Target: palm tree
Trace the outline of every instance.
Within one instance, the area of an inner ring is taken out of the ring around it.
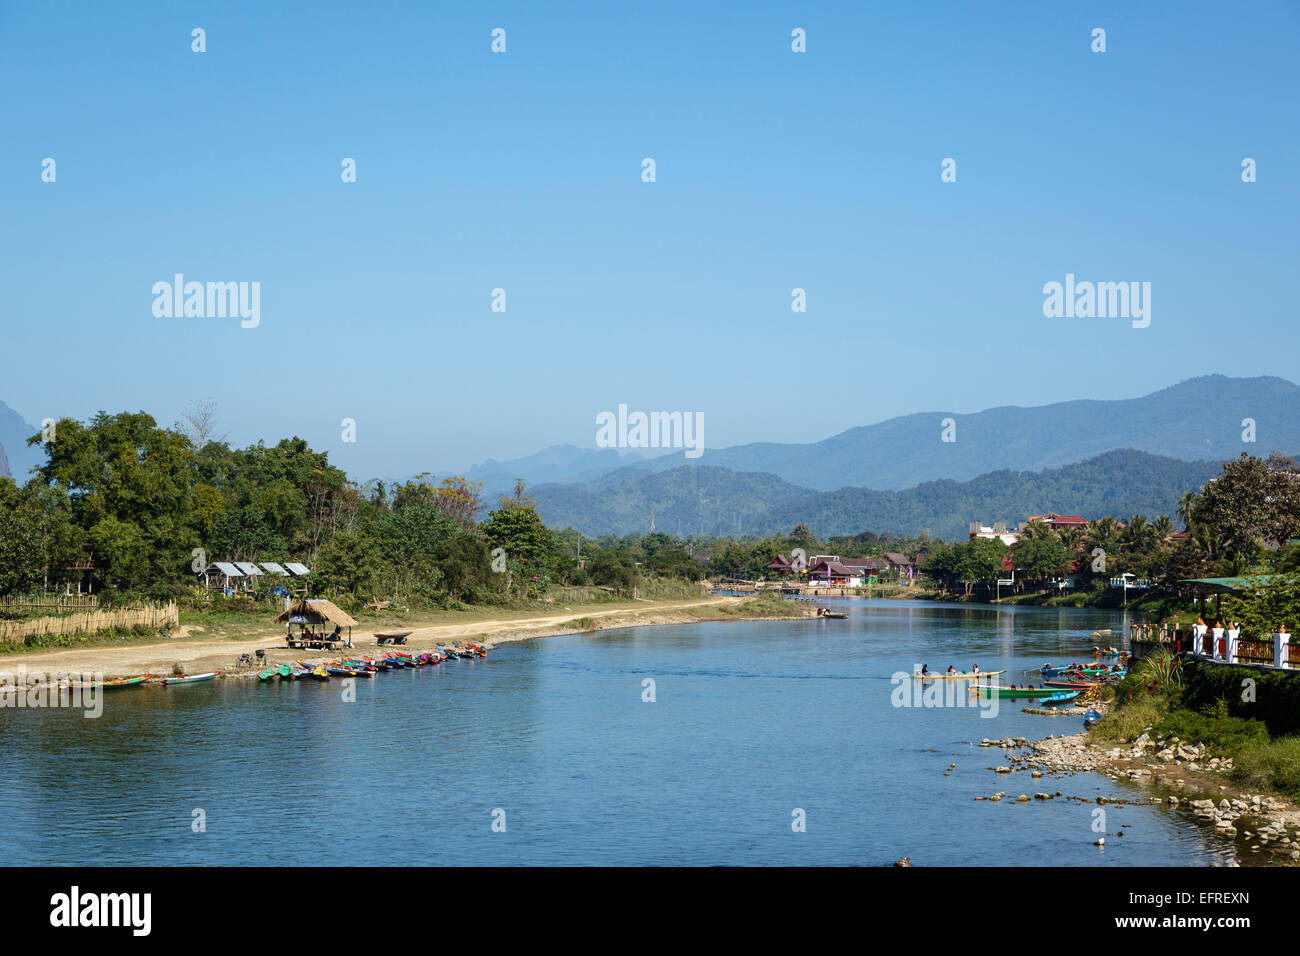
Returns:
[[[1198,493],[1189,490],[1180,497],[1177,509],[1178,518],[1183,522],[1184,528],[1190,530],[1192,522],[1192,516],[1199,499]]]
[[[1154,524],[1154,528],[1156,539],[1162,543],[1167,543],[1171,540],[1174,533],[1174,526],[1172,521],[1168,515],[1161,515]]]
[[[1139,552],[1145,552],[1153,534],[1153,529],[1144,515],[1133,515],[1124,531],[1123,540],[1129,549]]]

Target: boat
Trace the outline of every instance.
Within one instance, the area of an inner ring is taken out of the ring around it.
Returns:
[[[1043,682],[1046,687],[1083,690],[1099,686],[1101,685],[1096,682],[1075,681],[1067,680],[1048,680]]]
[[[404,644],[407,637],[409,637],[412,631],[404,631],[406,632],[378,633],[374,635],[378,644],[393,643]]]
[[[991,697],[995,696],[1001,699],[1016,699],[1041,698],[1045,692],[1043,688],[1034,688],[1014,687],[998,685],[975,685],[969,688],[969,692]]]
[[[180,675],[164,678],[160,681],[165,685],[175,684],[196,683],[211,680],[218,676],[220,672],[209,672],[193,675]]]
[[[912,675],[914,679],[927,679],[972,680],[977,680],[986,677],[990,677],[1004,674],[1006,670],[996,670],[992,671],[982,671],[978,673],[969,673],[943,674],[936,672],[932,672],[928,674],[916,673]]]
[[[151,678],[151,673],[127,678],[121,678],[105,681],[80,683],[72,686],[85,690],[90,689],[107,690],[138,686]]]
[[[1064,666],[1056,666],[1049,664],[1043,664],[1039,671],[1047,678],[1055,678],[1063,675],[1078,674],[1089,676],[1101,676],[1121,678],[1126,674],[1125,668],[1114,665],[1104,665],[1096,664],[1082,665],[1074,663]]]
[[[258,674],[259,680],[263,682],[267,682],[273,680],[276,676],[276,670],[273,668],[268,668]]]
[[[285,663],[280,665],[275,669],[278,676],[283,680],[292,679],[293,668],[289,664]]]
[[[1078,697],[1081,691],[1065,691],[1056,693],[1041,699],[1040,704],[1047,706],[1057,706],[1068,703]]]

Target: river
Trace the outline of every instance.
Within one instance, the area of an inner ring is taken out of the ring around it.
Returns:
[[[484,659],[388,673],[355,683],[355,701],[344,701],[344,683],[228,681],[114,691],[97,720],[73,711],[0,710],[8,779],[0,794],[1,864],[352,865],[538,864],[885,865],[906,855],[917,865],[1201,865],[1231,861],[1233,848],[1180,813],[1150,806],[1109,805],[1104,849],[1094,845],[1093,806],[1062,800],[994,803],[972,799],[998,791],[1140,798],[1148,791],[1088,773],[1059,780],[995,775],[1002,751],[975,747],[981,739],[1077,732],[1080,718],[1024,715],[1025,702],[1002,701],[994,718],[977,707],[896,707],[891,675],[928,663],[932,670],[1006,668],[1005,681],[1023,682],[1022,668],[1091,657],[1091,631],[1112,626],[1119,643],[1123,618],[1111,612],[843,599],[849,620],[723,622],[627,629],[506,644]]]

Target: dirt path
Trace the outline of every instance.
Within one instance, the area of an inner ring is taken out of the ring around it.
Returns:
[[[289,649],[283,646],[283,632],[277,628],[260,629],[247,639],[198,639],[184,627],[181,634],[169,640],[112,647],[71,648],[0,657],[0,671],[15,673],[20,665],[31,672],[102,673],[108,678],[146,673],[167,676],[178,663],[188,674],[215,670],[230,671],[239,655],[265,649],[267,662],[275,664],[297,660],[324,660],[337,654]],[[740,603],[743,599],[730,596],[646,603],[642,608],[627,605],[608,609],[542,613],[530,616],[400,627],[413,630],[406,647],[423,651],[439,643],[455,640],[473,640],[488,646],[560,634],[576,633],[593,628],[576,624],[579,620],[599,621],[602,628],[684,623],[700,619],[699,608],[720,608]],[[374,647],[373,631],[353,630],[354,648],[367,649]]]

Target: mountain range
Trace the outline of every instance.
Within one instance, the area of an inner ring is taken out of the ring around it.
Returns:
[[[1082,461],[1113,449],[1131,449],[1185,461],[1229,458],[1244,450],[1300,449],[1300,386],[1277,377],[1232,378],[1215,375],[1193,378],[1136,399],[1091,398],[1032,407],[1004,406],[968,414],[939,410],[913,414],[854,428],[813,443],[754,443],[708,450],[690,466],[767,473],[804,488],[826,491],[848,486],[887,490],[908,488],[939,479],[967,480],[998,470],[1042,470]],[[571,446],[559,446],[528,458],[490,463],[496,476],[524,477],[530,484],[588,482],[630,465],[607,452],[586,452]],[[684,465],[680,451],[648,457],[630,466],[646,472],[669,471]],[[1062,372],[1087,383],[1086,371],[1069,364],[1070,356],[1061,356]],[[1243,443],[1244,419],[1253,420],[1257,444]],[[944,441],[945,419],[952,419],[951,441]],[[546,469],[534,467],[534,462],[546,462]]]
[[[38,427],[27,424],[17,412],[0,401],[0,476],[12,476],[20,485],[27,479],[29,470],[44,463],[44,454],[35,446],[28,446],[25,440],[40,431]]]
[[[943,478],[902,490],[845,487],[829,492],[796,486],[773,474],[735,471],[714,466],[680,466],[669,471],[647,473],[635,468],[624,469],[585,484],[547,485],[530,488],[544,522],[552,528],[573,527],[590,536],[648,532],[652,512],[657,531],[682,536],[787,533],[801,522],[820,538],[868,531],[908,535],[924,530],[936,538],[965,539],[972,519],[985,523],[1002,520],[1015,527],[1031,514],[1054,512],[1094,518],[1109,515],[1125,518],[1135,514],[1176,516],[1179,498],[1221,472],[1221,462],[1212,460],[1188,462],[1126,448],[1110,451],[1081,462],[1039,472],[998,470],[961,482]]]

